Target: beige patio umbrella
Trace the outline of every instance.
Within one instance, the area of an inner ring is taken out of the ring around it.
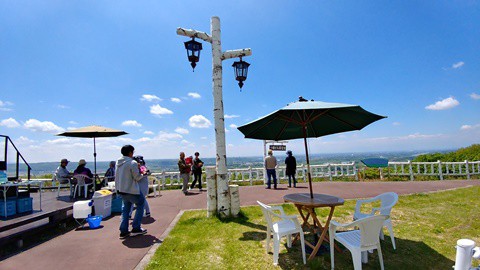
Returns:
[[[123,135],[128,134],[127,132],[123,131],[96,125],[91,125],[93,126],[88,126],[72,130],[55,135],[58,136],[75,137],[84,138],[93,138],[94,146],[94,167],[95,175],[97,174],[96,167],[96,138],[103,137],[115,137]]]

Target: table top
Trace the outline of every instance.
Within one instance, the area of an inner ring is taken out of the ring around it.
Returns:
[[[37,180],[29,180],[31,181],[26,180],[25,181],[17,182],[8,181],[5,183],[0,183],[0,186],[17,186],[34,185],[42,185],[43,183],[43,181]]]
[[[290,202],[296,205],[300,205],[314,207],[323,207],[327,206],[327,207],[340,205],[344,205],[344,199],[335,196],[323,194],[313,194],[313,200],[310,196],[310,193],[295,193],[291,194],[288,194],[283,197],[285,202]]]

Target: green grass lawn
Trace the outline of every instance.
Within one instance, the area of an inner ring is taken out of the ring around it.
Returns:
[[[266,223],[258,206],[242,207],[242,217],[221,221],[215,218],[206,218],[206,211],[186,211],[178,223],[156,252],[147,269],[318,269],[330,269],[330,254],[325,252],[303,266],[299,242],[286,249],[285,238],[280,248],[279,265],[273,266],[273,255],[265,252]],[[392,219],[396,238],[397,250],[394,252],[388,233],[382,243],[385,269],[451,269],[454,264],[456,241],[461,238],[469,238],[480,244],[480,212],[477,208],[480,192],[480,186],[436,193],[401,196],[392,212]],[[337,207],[333,219],[342,222],[351,222],[355,205],[355,200],[347,200],[344,206]],[[345,248],[343,253],[335,252],[335,269],[353,269],[350,252]],[[362,269],[380,269],[376,250],[369,257],[369,263]],[[291,204],[283,204],[287,214],[297,214],[296,210]],[[317,216],[326,218],[328,209],[322,209]]]

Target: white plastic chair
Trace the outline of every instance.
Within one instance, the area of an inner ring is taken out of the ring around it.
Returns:
[[[70,197],[72,194],[72,186],[71,179],[59,177],[55,172],[53,175],[52,181],[57,182],[58,182],[57,197],[59,197],[60,189],[65,187],[69,187],[70,191]]]
[[[303,263],[306,264],[305,244],[303,231],[296,215],[287,216],[281,206],[269,206],[258,201],[257,202],[261,207],[267,223],[267,231],[266,246],[267,254],[270,250],[270,240],[272,233],[274,242],[273,245],[274,249],[273,254],[274,265],[277,265],[278,263],[280,240],[282,236],[287,236],[287,246],[290,247],[292,246],[292,240],[291,236],[294,234],[299,233],[300,238],[301,242],[301,247],[303,259]],[[279,211],[280,215],[275,213],[274,211]],[[279,220],[279,221],[274,222],[274,219]]]
[[[379,214],[389,216],[389,218],[385,220],[384,225],[388,229],[392,243],[394,249],[396,249],[396,245],[394,235],[390,214],[393,207],[398,201],[398,195],[394,192],[388,192],[379,195],[375,197],[369,199],[357,200],[356,205],[354,216],[354,220],[356,220],[367,217],[372,216],[379,212]],[[376,201],[381,201],[381,205],[379,208],[373,207],[370,213],[361,213],[360,211],[362,204],[375,202]],[[380,232],[380,237],[383,241],[384,239],[383,229]]]
[[[362,270],[362,262],[367,263],[368,261],[368,251],[370,250],[377,249],[380,263],[381,269],[384,270],[383,258],[381,248],[379,237],[379,234],[382,229],[384,221],[389,217],[381,214],[376,216],[372,216],[360,219],[348,224],[341,224],[335,221],[331,221],[329,228],[330,249],[331,257],[331,269],[334,270],[334,240],[336,240],[342,244],[348,249],[350,250],[355,270]],[[340,232],[336,232],[338,227],[348,228],[357,227],[360,229],[350,231]]]
[[[85,175],[81,174],[78,174],[73,176],[73,177],[77,182],[74,192],[74,198],[76,197],[77,191],[77,189],[80,196],[80,187],[83,187],[84,189],[84,197],[87,198],[88,192],[88,187],[89,185],[93,185],[93,180],[89,177]],[[85,180],[90,180],[90,183],[86,183],[87,181]]]

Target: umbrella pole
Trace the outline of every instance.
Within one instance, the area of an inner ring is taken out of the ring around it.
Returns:
[[[310,167],[308,150],[307,141],[306,126],[303,127],[304,143],[306,155],[307,169],[308,178],[309,182],[310,196],[312,200],[313,198],[313,192],[311,175],[310,171]]]
[[[94,178],[95,178],[97,174],[96,163],[96,142],[95,137],[93,138],[94,142],[94,171],[95,173]]]

